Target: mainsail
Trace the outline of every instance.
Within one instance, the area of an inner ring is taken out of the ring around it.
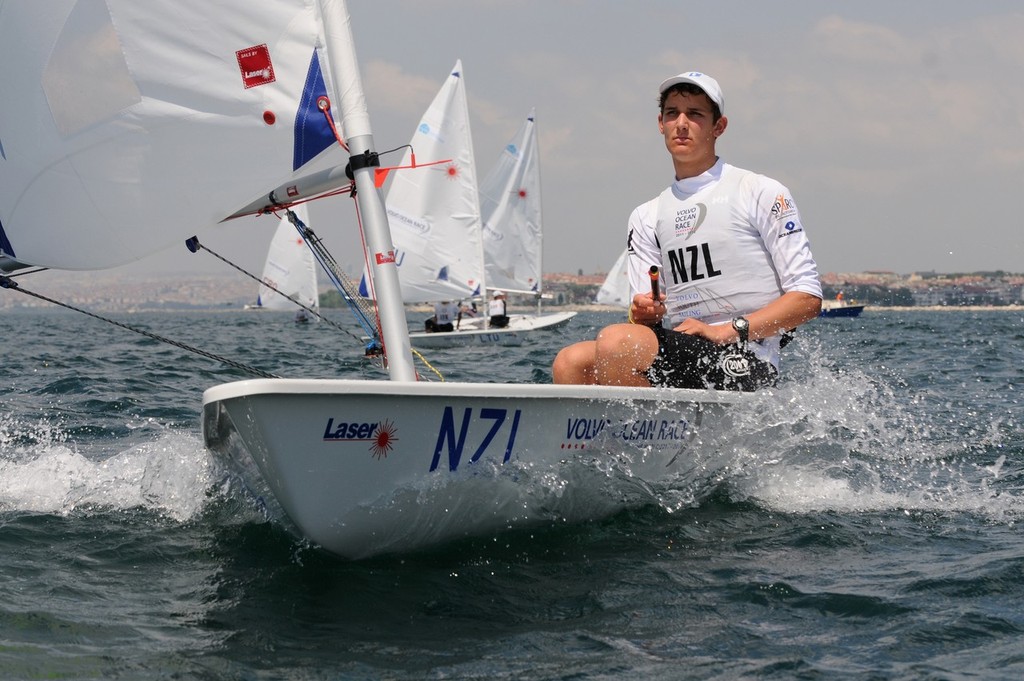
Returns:
[[[541,186],[534,111],[531,111],[514,138],[505,147],[496,165],[481,184],[480,201],[484,219],[483,230],[487,285],[491,288],[527,292],[540,293],[542,282],[542,233]]]
[[[387,193],[386,207],[397,259],[403,301],[422,302],[460,299],[482,294],[484,271],[479,194],[464,81],[461,61],[457,61],[453,69],[418,125],[400,166],[410,166],[414,155],[422,162],[450,159],[448,163],[396,172]]]
[[[11,0],[0,3],[0,69],[3,85],[0,120],[0,269],[34,265],[66,269],[101,269],[134,261],[163,249],[232,216],[346,184],[343,170],[347,160],[318,104],[320,96],[339,89],[330,85],[326,37],[317,3],[310,0],[262,0],[256,12],[249,0]]]

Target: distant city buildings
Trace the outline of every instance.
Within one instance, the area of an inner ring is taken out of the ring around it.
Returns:
[[[188,275],[177,277],[151,277],[120,275],[107,272],[70,272],[45,271],[14,278],[19,286],[69,305],[96,312],[128,312],[167,309],[206,309],[239,306],[256,301],[258,283],[241,277]],[[13,290],[0,289],[0,310],[33,309],[56,309],[53,304]]]
[[[825,296],[833,296],[843,290],[844,297],[860,300],[867,303],[912,306],[1000,306],[1024,304],[1024,274],[997,272],[953,273],[918,272],[903,276],[892,272],[828,273],[821,277]]]
[[[168,309],[230,309],[254,302],[258,285],[250,279],[231,275],[219,276],[144,277],[92,272],[42,272],[15,279],[24,288],[90,311],[125,312]],[[832,299],[842,291],[844,299],[884,306],[926,307],[1001,306],[1024,304],[1024,275],[1004,272],[947,273],[919,272],[908,274],[869,271],[854,273],[827,273],[821,276],[825,296]],[[559,273],[544,274],[544,305],[591,305],[607,274]],[[0,289],[0,310],[54,308],[52,304],[12,290]],[[517,305],[532,305],[531,296],[513,296],[511,302]]]
[[[1024,275],[999,271],[956,274],[944,274],[932,272],[918,272],[905,275],[892,272],[868,271],[856,273],[826,273],[821,277],[825,298],[835,298],[841,291],[845,299],[877,305],[914,307],[1001,306],[1024,304]],[[592,302],[606,274],[600,273],[592,275],[552,273],[544,275],[545,292],[564,300],[564,304],[583,304]]]

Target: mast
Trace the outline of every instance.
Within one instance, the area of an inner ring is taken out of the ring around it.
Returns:
[[[377,298],[383,339],[387,353],[389,377],[395,381],[415,381],[416,377],[392,239],[383,201],[374,181],[374,167],[379,165],[373,143],[371,128],[356,57],[350,19],[345,0],[318,0],[328,47],[328,66],[340,104],[343,129],[350,149],[358,206],[362,217]]]

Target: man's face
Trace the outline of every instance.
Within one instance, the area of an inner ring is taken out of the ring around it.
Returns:
[[[662,111],[659,115],[659,128],[664,137],[666,147],[675,160],[699,159],[714,154],[715,137],[725,129],[725,118],[721,117],[717,122],[713,122],[713,105],[705,94],[692,94],[675,91],[668,94]]]

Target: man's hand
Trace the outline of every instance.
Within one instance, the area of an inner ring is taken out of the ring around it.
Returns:
[[[660,323],[662,318],[666,312],[666,308],[664,304],[665,294],[661,294],[658,301],[653,300],[652,292],[634,295],[630,310],[630,318],[633,323],[648,325],[655,325]]]
[[[729,323],[724,324],[710,325],[693,318],[688,318],[674,328],[674,330],[685,334],[699,336],[707,339],[717,344],[722,345],[738,342],[738,334]]]

